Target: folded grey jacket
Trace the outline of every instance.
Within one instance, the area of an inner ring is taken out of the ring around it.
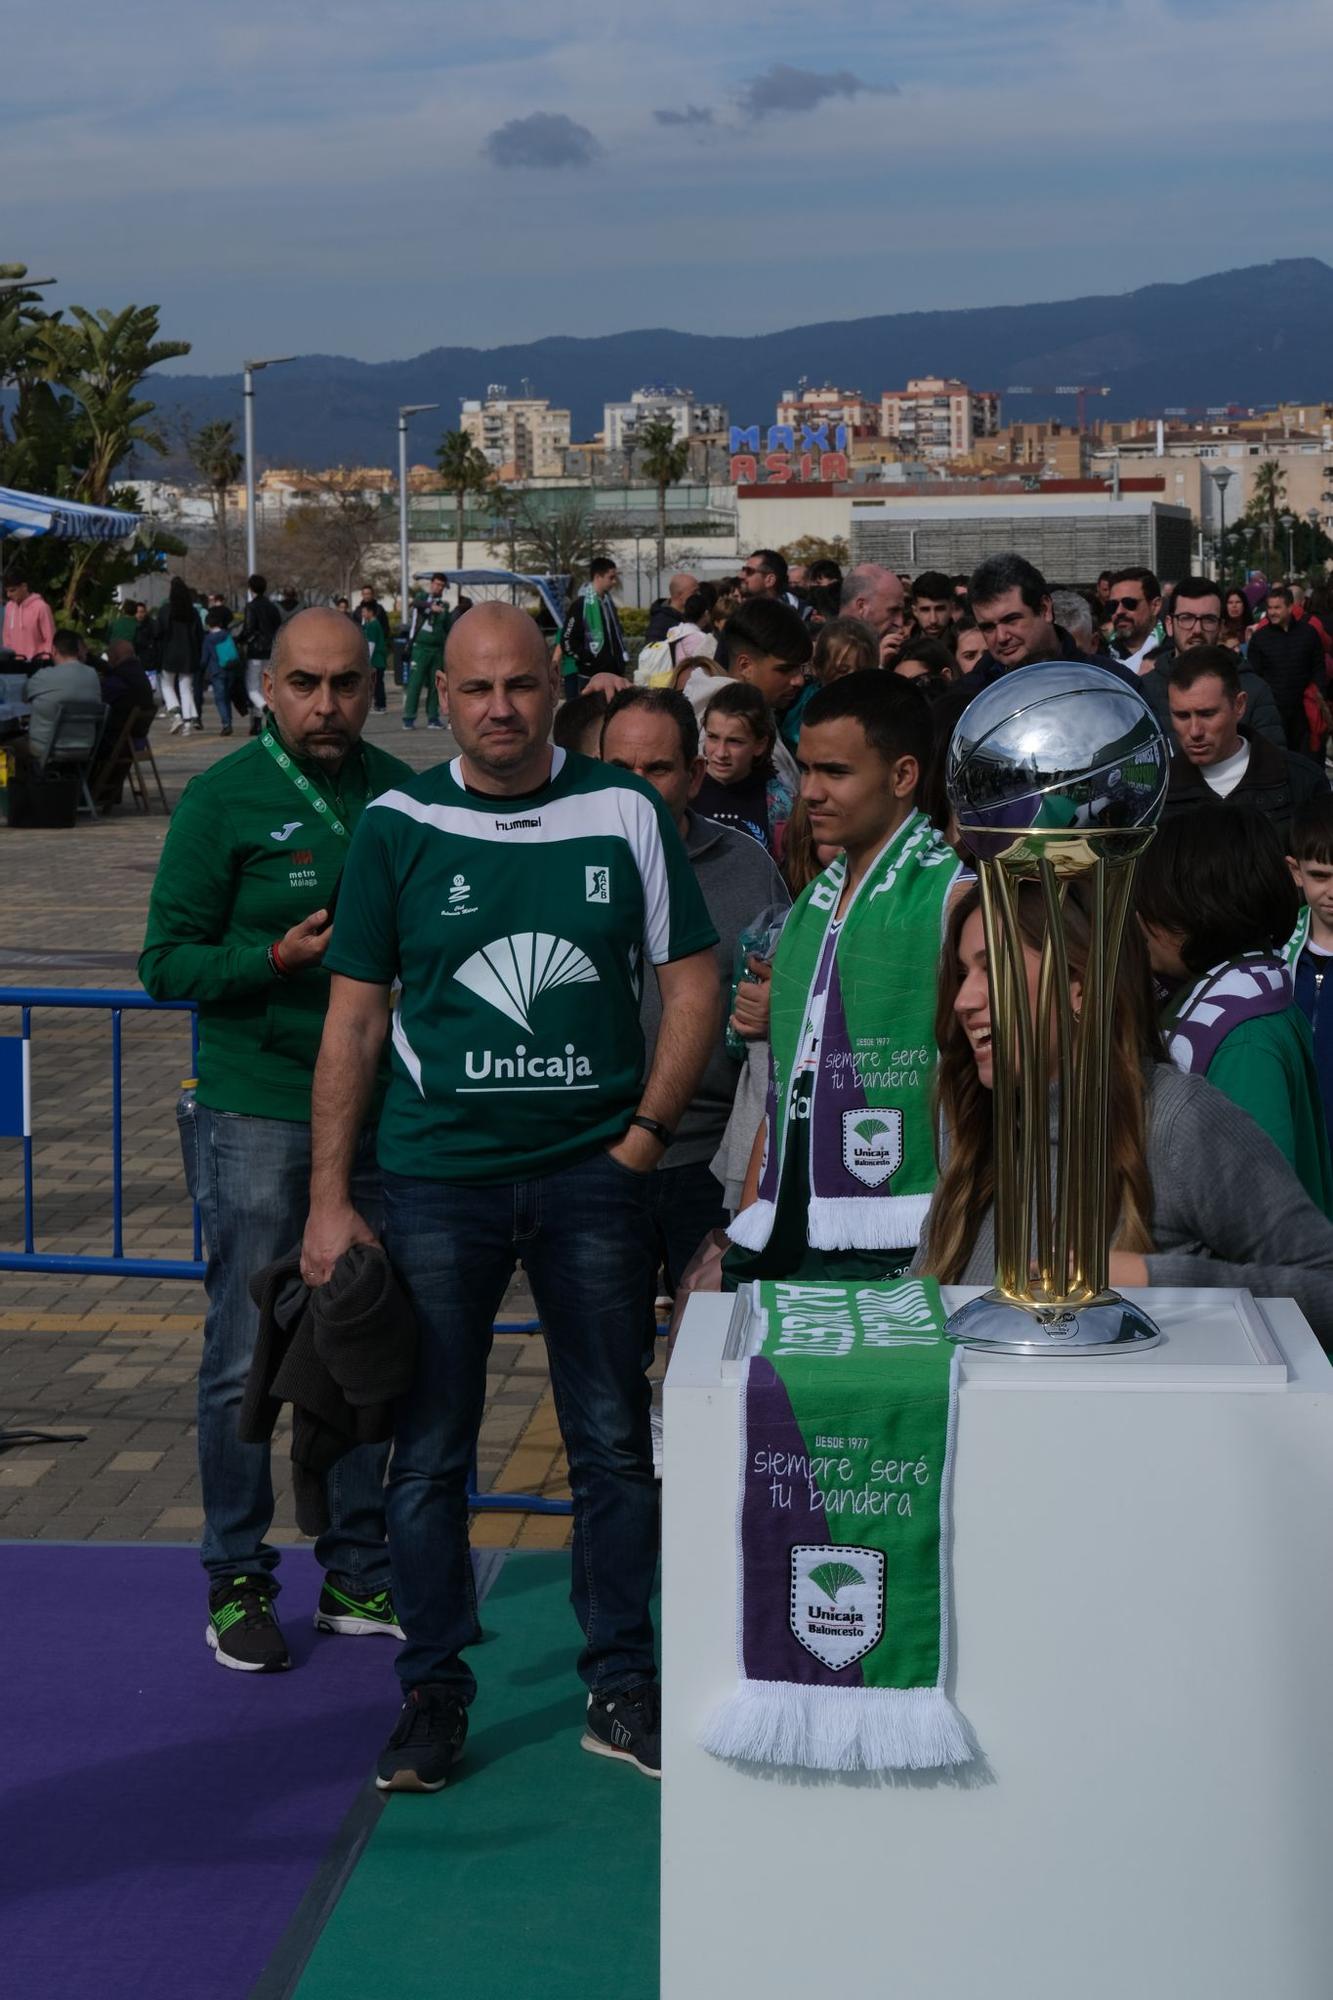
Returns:
[[[1333,1225],[1312,1202],[1274,1142],[1242,1110],[1202,1077],[1182,1074],[1169,1064],[1154,1064],[1149,1071],[1146,1157],[1153,1197],[1151,1232],[1154,1249],[1146,1258],[1150,1285],[1173,1287],[1240,1287],[1258,1296],[1294,1298],[1324,1349],[1333,1351]],[[990,1205],[982,1215],[960,1284],[991,1285],[995,1277],[994,1214]],[[916,1275],[926,1271],[927,1222],[910,1268]]]
[[[260,1312],[259,1333],[242,1400],[237,1432],[242,1443],[270,1440],[282,1402],[294,1406],[291,1454],[297,1523],[304,1534],[319,1535],[331,1525],[325,1479],[338,1458],[360,1444],[386,1441],[393,1433],[394,1402],[410,1389],[415,1372],[418,1332],[412,1309],[382,1248],[355,1244],[340,1257],[328,1282],[312,1291],[301,1281],[299,1248],[251,1276],[250,1292]]]

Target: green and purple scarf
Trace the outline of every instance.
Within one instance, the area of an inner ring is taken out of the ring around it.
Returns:
[[[593,662],[599,661],[602,654],[609,646],[614,658],[624,661],[625,649],[615,608],[609,596],[599,593],[590,581],[580,591],[587,653]]]
[[[841,854],[807,890],[788,917],[775,959],[772,983],[767,1141],[756,1200],[732,1219],[731,1240],[752,1252],[765,1249],[773,1226],[789,1146],[798,1142],[809,1149],[807,1241],[818,1250],[905,1250],[916,1246],[937,1176],[931,1095],[937,1057],[934,1024],[939,959],[949,895],[965,869],[922,812],[913,811],[874,858],[837,923],[847,864]],[[819,1053],[804,1099],[798,1064],[812,1042]]]
[[[924,1769],[966,1763],[976,1754],[969,1730],[946,1692],[949,1619],[949,1528],[959,1349],[946,1338],[938,1283],[926,1279],[844,1286],[763,1281],[750,1289],[763,1331],[742,1378],[737,1631],[740,1684],[711,1720],[703,1745],[719,1757],[824,1770]]]

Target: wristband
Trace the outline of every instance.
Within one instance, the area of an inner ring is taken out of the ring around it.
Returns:
[[[288,969],[282,964],[278,944],[271,944],[267,949],[267,957],[270,969],[275,976],[281,979],[285,979],[289,976]]]
[[[675,1137],[674,1132],[661,1122],[645,1115],[636,1114],[630,1119],[630,1124],[646,1130],[660,1142],[664,1148],[669,1148]]]

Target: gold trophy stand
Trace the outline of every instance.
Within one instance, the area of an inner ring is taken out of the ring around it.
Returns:
[[[1143,1311],[1108,1285],[1110,1239],[1115,1222],[1107,1210],[1109,1078],[1116,977],[1138,856],[1153,836],[1152,826],[1110,830],[1040,828],[1017,832],[1003,858],[978,862],[990,989],[993,1062],[995,1285],[951,1315],[949,1336],[972,1347],[1022,1354],[1079,1354],[1156,1345],[1161,1331]],[[1076,877],[1087,884],[1092,936],[1079,1005],[1072,1002],[1062,909],[1068,882]],[[1025,880],[1039,884],[1045,920],[1034,1008],[1017,910],[1017,890]]]

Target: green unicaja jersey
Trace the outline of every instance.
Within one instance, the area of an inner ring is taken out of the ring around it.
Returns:
[[[645,969],[712,947],[717,940],[684,848],[665,806],[651,788],[618,769],[555,749],[549,781],[532,795],[502,798],[467,790],[457,758],[379,796],[357,827],[343,876],[333,937],[324,962],[329,972],[398,989],[394,995],[390,1084],[377,1136],[380,1164],[393,1173],[431,1179],[481,1183],[533,1178],[575,1163],[622,1135],[640,1094],[645,1056],[638,1008]]]

